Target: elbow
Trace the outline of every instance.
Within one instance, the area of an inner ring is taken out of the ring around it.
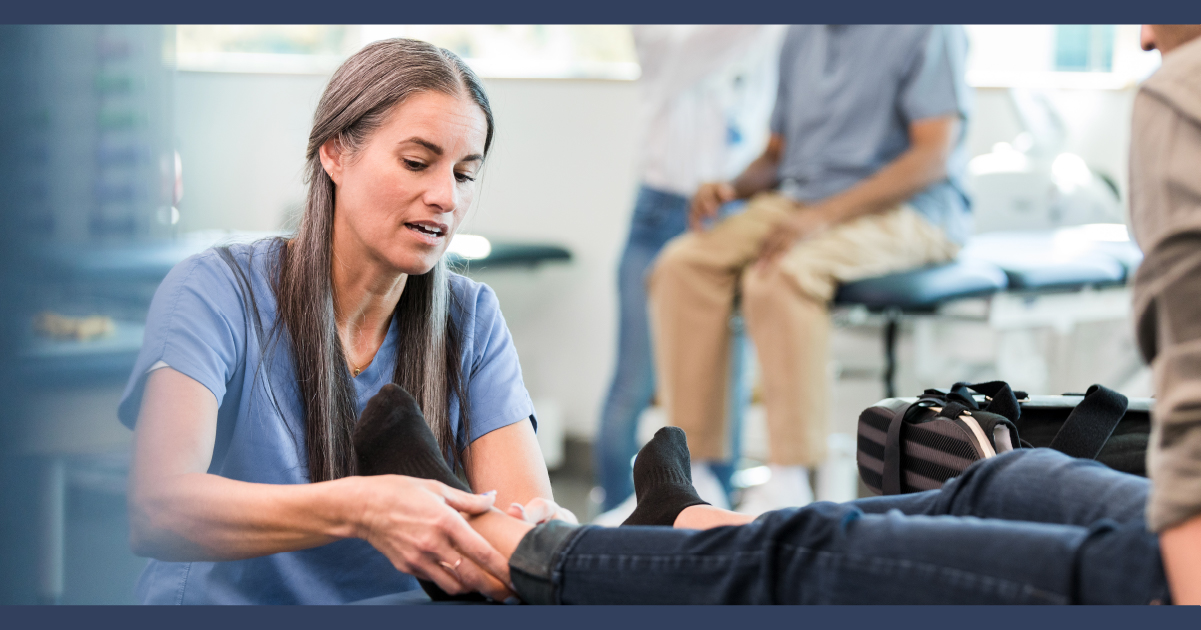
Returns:
[[[155,535],[155,529],[151,512],[147,509],[143,502],[139,501],[135,496],[131,495],[127,507],[130,527],[129,532],[129,544],[131,552],[140,557],[156,557],[161,554],[161,548],[157,542],[161,537]]]
[[[155,506],[153,501],[141,496],[136,492],[131,492],[127,505],[129,521],[129,544],[131,552],[138,556],[166,560],[180,560],[178,547],[180,540],[169,525],[166,511],[160,506]]]

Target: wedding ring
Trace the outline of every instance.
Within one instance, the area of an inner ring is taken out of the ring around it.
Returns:
[[[439,561],[439,564],[449,571],[457,574],[457,567],[463,562],[461,557],[452,565],[444,561]]]

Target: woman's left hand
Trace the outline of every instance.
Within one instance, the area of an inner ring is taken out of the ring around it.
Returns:
[[[506,511],[509,515],[529,523],[538,524],[555,519],[562,520],[569,523],[578,524],[578,518],[569,510],[560,506],[552,500],[535,497],[526,504],[512,503]]]

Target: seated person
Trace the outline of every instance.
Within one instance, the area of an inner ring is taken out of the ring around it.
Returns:
[[[739,509],[753,514],[810,501],[808,469],[823,462],[827,440],[829,303],[841,283],[954,259],[969,230],[968,203],[962,180],[966,168],[965,125],[968,116],[967,89],[963,74],[966,40],[962,27],[917,25],[794,25],[789,28],[780,53],[779,84],[766,151],[731,182],[705,183],[698,188],[691,201],[692,232],[667,243],[647,281],[656,378],[668,424],[683,428],[692,440],[697,464],[725,459],[730,314],[738,298],[760,365],[772,474],[767,483],[749,489]],[[702,230],[703,221],[716,215],[720,204],[747,198],[745,210]]]
[[[825,502],[767,513],[757,519],[704,504],[691,486],[688,445],[680,428],[662,428],[636,457],[634,476],[638,508],[622,528],[578,526],[554,519],[536,526],[496,509],[467,518],[471,524],[508,561],[510,586],[525,602],[579,604],[758,603],[811,604],[904,603],[908,604],[1165,603],[1169,596],[1156,536],[1147,531],[1142,512],[1148,489],[1147,480],[1046,449],[1022,449],[979,462],[939,490],[836,504]],[[360,470],[431,478],[465,490],[437,453],[437,443],[411,397],[389,384],[369,403],[356,430],[370,437],[371,448],[360,451]]]

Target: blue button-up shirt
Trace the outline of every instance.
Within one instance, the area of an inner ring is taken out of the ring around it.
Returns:
[[[909,147],[909,123],[923,119],[957,114],[961,119],[960,137],[947,163],[948,177],[917,194],[908,203],[956,242],[963,243],[970,231],[969,202],[963,183],[967,159],[964,141],[970,96],[965,80],[966,35],[960,26],[838,25],[793,25],[787,33],[781,50],[779,87],[771,124],[772,132],[784,136],[784,152],[778,173],[781,192],[802,202],[814,202],[846,190],[894,160]]]

